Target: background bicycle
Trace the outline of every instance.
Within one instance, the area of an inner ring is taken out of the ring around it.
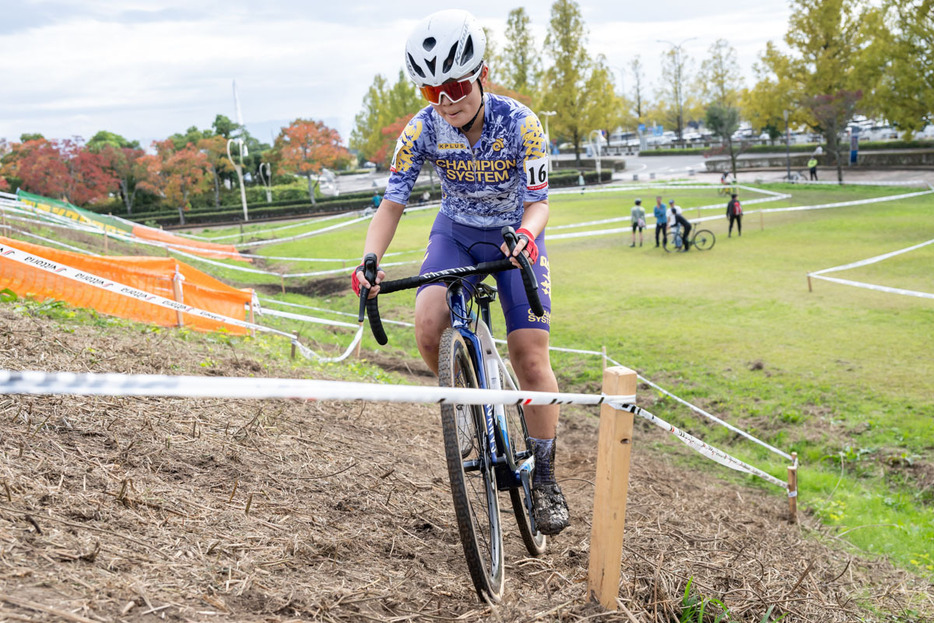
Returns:
[[[695,225],[688,240],[689,248],[693,248],[700,251],[709,250],[715,245],[715,236],[712,231],[705,229],[698,229]],[[684,250],[684,241],[680,227],[673,227],[670,233],[670,244],[665,247],[666,251],[671,252],[673,248],[676,252]]]

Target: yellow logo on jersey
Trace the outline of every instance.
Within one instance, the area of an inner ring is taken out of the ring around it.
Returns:
[[[419,138],[423,128],[421,121],[412,120],[406,127],[398,139],[392,161],[391,171],[396,172],[406,172],[411,168],[413,155],[412,151],[414,146],[415,141]]]
[[[541,286],[543,294],[550,296],[551,292],[550,267],[549,260],[544,256],[539,259],[541,265],[545,268],[545,272],[543,276],[543,280],[538,284]]]
[[[492,150],[497,152],[502,150],[504,147],[504,140],[501,138],[497,138],[494,142],[491,147]]]
[[[544,144],[544,136],[542,127],[537,118],[530,115],[524,119],[520,129],[525,150],[526,159],[533,158],[543,158],[546,154]]]

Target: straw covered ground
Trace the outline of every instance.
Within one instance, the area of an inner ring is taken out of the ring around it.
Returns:
[[[818,622],[934,620],[932,586],[878,559],[861,558],[803,513],[797,526],[786,521],[787,503],[778,490],[742,487],[712,463],[695,470],[649,445],[674,442],[640,424],[635,438],[618,612],[606,614],[585,599],[597,423],[594,412],[565,410],[559,441],[559,475],[572,507],[572,527],[552,541],[545,556],[529,559],[514,528],[507,533],[507,591],[501,605],[480,604],[469,583],[448,492],[436,406],[373,403],[324,403],[305,401],[0,395],[0,621],[476,621],[677,621],[688,581],[694,595],[722,600],[735,621],[759,621],[770,606],[773,620]],[[124,323],[74,324],[2,305],[0,309],[0,369],[248,376],[297,376],[297,369],[260,360],[243,341],[128,326]],[[416,374],[411,382],[432,382]]]

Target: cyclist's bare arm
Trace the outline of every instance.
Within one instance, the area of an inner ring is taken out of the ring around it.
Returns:
[[[369,253],[375,253],[378,260],[382,258],[393,238],[398,224],[405,209],[405,205],[383,198],[368,228],[363,256]],[[362,271],[358,271],[361,284],[364,287],[371,288],[369,296],[373,297],[377,294],[379,289],[378,285],[370,284],[366,279]],[[384,273],[379,271],[375,280],[377,284],[384,278]]]

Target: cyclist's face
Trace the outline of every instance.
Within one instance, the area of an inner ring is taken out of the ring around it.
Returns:
[[[440,104],[431,104],[441,117],[455,128],[459,128],[470,121],[478,111],[482,100],[481,90],[479,86],[480,81],[485,80],[489,69],[484,67],[480,76],[474,83],[470,93],[463,99],[454,103],[450,102],[449,98],[442,95]],[[466,76],[461,79],[470,78]]]

